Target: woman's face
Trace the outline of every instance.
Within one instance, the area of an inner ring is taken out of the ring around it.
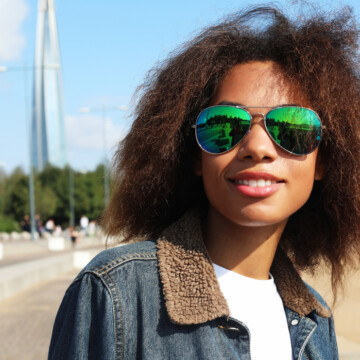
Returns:
[[[297,156],[287,153],[273,142],[265,130],[263,118],[259,116],[255,116],[252,121],[251,130],[237,146],[228,152],[220,155],[213,155],[201,151],[201,157],[195,166],[196,175],[202,176],[205,192],[209,201],[209,211],[212,216],[222,216],[236,224],[244,226],[261,226],[272,225],[285,222],[295,211],[302,207],[309,197],[313,186],[314,179],[320,177],[316,170],[317,150],[307,155]],[[275,71],[274,62],[251,62],[234,66],[221,81],[212,100],[211,105],[224,104],[236,104],[250,106],[269,107],[269,109],[251,108],[247,110],[252,114],[259,113],[267,114],[271,107],[287,104],[293,104],[310,107],[300,96],[296,98],[290,97],[287,84]],[[265,192],[264,183],[269,184],[269,179],[272,183]]]

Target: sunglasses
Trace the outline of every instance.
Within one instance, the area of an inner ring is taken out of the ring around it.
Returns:
[[[316,150],[320,143],[323,127],[320,119],[316,112],[307,108],[295,106],[271,107],[271,110],[265,114],[259,113],[251,114],[245,109],[251,108],[270,108],[268,107],[262,107],[246,106],[246,108],[240,106],[216,105],[205,109],[200,113],[194,126],[197,141],[201,149],[210,154],[222,154],[234,148],[246,135],[250,131],[252,118],[256,116],[261,116],[263,117],[266,130],[271,139],[280,147],[287,152],[294,155],[306,155]]]

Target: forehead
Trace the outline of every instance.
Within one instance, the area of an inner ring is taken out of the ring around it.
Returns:
[[[214,96],[211,101],[211,105],[217,104],[223,101],[230,101],[239,103],[250,106],[275,106],[283,104],[295,103],[308,106],[298,92],[294,91],[294,87],[283,75],[279,66],[275,63],[270,61],[262,62],[255,61],[250,63],[239,64],[230,69],[220,82],[216,89]]]

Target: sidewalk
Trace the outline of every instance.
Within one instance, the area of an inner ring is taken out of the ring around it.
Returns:
[[[30,242],[28,241],[8,243],[3,244],[3,257],[0,262],[0,360],[35,360],[47,359],[47,355],[53,323],[60,303],[68,286],[83,266],[90,261],[93,256],[106,248],[102,239],[84,237],[73,250],[70,241],[66,241],[64,250],[58,251],[50,251],[45,241]]]
[[[72,271],[68,273],[60,275],[53,279],[34,286],[27,290],[21,292],[12,297],[0,302],[0,337],[1,345],[0,360],[38,360],[47,359],[47,353],[49,345],[53,323],[59,306],[66,289],[79,271]]]
[[[73,250],[70,240],[66,240],[64,250],[58,251],[49,250],[47,240],[38,240],[34,242],[30,241],[18,241],[1,243],[3,250],[3,256],[0,260],[0,267],[1,267],[24,262],[57,255],[75,250],[82,250],[101,246],[105,248],[104,242],[101,238],[89,237],[83,237]]]
[[[96,254],[105,249],[104,241],[100,238],[83,238],[82,241],[73,248],[70,242],[62,239],[55,238],[56,246],[60,243],[61,249],[54,251],[50,251],[46,242],[23,242],[5,243],[3,247],[3,257],[0,261],[0,301],[15,295],[17,292],[25,290],[30,287],[59,275],[70,271],[75,268],[79,269],[84,267]]]

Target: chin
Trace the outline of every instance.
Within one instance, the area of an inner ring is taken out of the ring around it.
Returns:
[[[263,219],[259,220],[255,219],[249,219],[247,220],[238,222],[237,224],[240,226],[247,227],[261,227],[274,226],[278,224],[280,224],[288,220],[272,221],[267,221]]]
[[[277,215],[270,211],[265,212],[267,213],[262,212],[258,213],[259,212],[246,213],[238,214],[238,216],[234,216],[234,214],[229,215],[223,214],[223,216],[227,217],[230,221],[240,226],[249,227],[260,227],[271,226],[279,224],[282,224],[288,220],[289,216],[273,216]]]

